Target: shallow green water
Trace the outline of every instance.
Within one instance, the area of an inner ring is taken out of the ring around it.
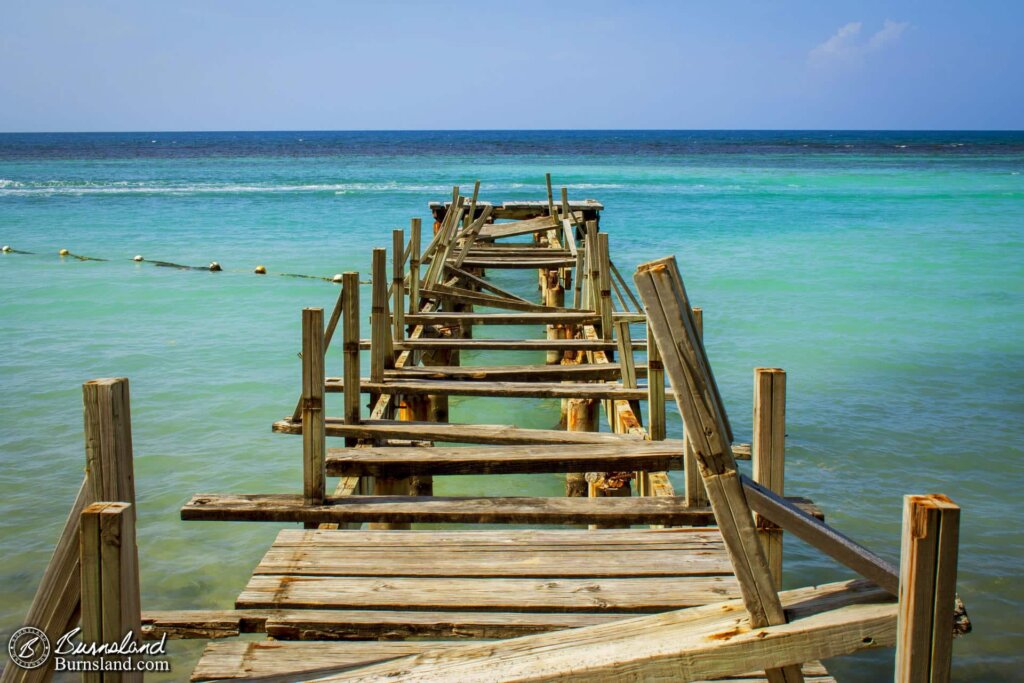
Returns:
[[[0,632],[18,627],[79,482],[83,465],[80,382],[121,374],[131,378],[143,593],[148,608],[229,607],[278,528],[274,525],[182,523],[177,510],[194,492],[294,492],[301,484],[298,439],[270,433],[270,422],[291,411],[299,388],[299,317],[302,306],[332,306],[337,289],[326,282],[249,274],[257,263],[276,271],[327,275],[348,270],[369,271],[370,247],[390,245],[390,229],[427,214],[426,203],[480,177],[484,199],[539,199],[546,170],[576,198],[593,197],[606,203],[602,220],[620,271],[664,254],[677,254],[694,303],[704,308],[706,343],[739,439],[749,439],[753,366],[781,366],[789,372],[787,491],[819,501],[831,523],[895,561],[903,493],[945,492],[963,506],[959,587],[976,629],[955,645],[956,680],[1017,681],[1024,641],[1021,530],[1024,292],[1024,136],[1018,134],[638,133],[285,134],[228,135],[0,136],[0,242],[34,254],[0,254],[0,571]],[[558,418],[557,401],[451,400],[452,419],[549,428]],[[562,485],[555,475],[495,478],[459,477],[438,482],[438,493],[559,494]],[[787,541],[786,585],[797,586],[849,576],[798,543]],[[892,652],[886,650],[829,664],[849,681],[890,678]],[[223,273],[179,271],[130,262],[134,254],[196,266],[219,260]],[[187,678],[195,648],[175,644],[175,680]],[[498,281],[527,292],[534,274],[522,271],[497,275]],[[112,260],[84,262],[56,257],[59,248]],[[537,362],[543,355],[524,352],[503,356],[503,362]],[[340,374],[340,348],[329,357],[328,374]],[[482,363],[492,356],[464,354],[464,364]]]

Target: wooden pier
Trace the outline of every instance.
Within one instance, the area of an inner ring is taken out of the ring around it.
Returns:
[[[198,493],[183,506],[181,518],[302,524],[283,529],[239,591],[234,610],[139,611],[137,578],[126,577],[127,624],[141,620],[143,636],[209,639],[191,680],[460,681],[625,680],[833,681],[818,660],[871,648],[897,646],[898,681],[948,681],[953,632],[958,508],[942,496],[907,497],[902,567],[895,567],[826,524],[812,501],[784,496],[785,371],[768,367],[754,370],[753,444],[736,443],[703,346],[703,311],[692,306],[673,258],[642,265],[629,284],[612,261],[608,231],[599,230],[601,203],[555,196],[549,181],[546,201],[493,203],[455,191],[449,201],[429,203],[434,228],[425,235],[419,218],[389,236],[390,249],[374,249],[368,337],[359,303],[359,274],[346,273],[335,310],[303,309],[301,391],[295,410],[272,425],[275,432],[302,436],[303,489],[292,494]],[[86,416],[95,422],[87,477],[43,586],[28,620],[51,633],[97,614],[94,604],[113,597],[89,583],[98,539],[77,553],[77,535],[95,527],[95,501],[127,502],[115,511],[125,522],[119,553],[134,557],[130,427],[125,379],[86,385]],[[561,430],[448,421],[449,396],[561,399]],[[566,497],[433,497],[434,476],[564,473]],[[780,593],[784,531],[794,534],[860,577]],[[473,336],[477,326],[534,326],[537,337],[486,339]],[[675,401],[685,421],[684,438],[667,439],[665,401]],[[517,293],[493,283],[487,273],[501,268],[527,272]],[[2,681],[45,680],[46,673],[7,666]],[[461,351],[486,351],[493,365],[463,366]],[[514,365],[501,360],[507,350],[535,352],[535,363]],[[422,524],[542,526],[423,529]],[[752,459],[752,479],[738,472],[738,459]],[[679,471],[684,490],[675,491],[669,471]]]

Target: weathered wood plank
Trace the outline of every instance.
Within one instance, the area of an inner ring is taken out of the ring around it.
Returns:
[[[438,338],[436,339],[408,339],[404,342],[395,344],[395,348],[400,351],[411,350],[537,350],[580,351],[591,352],[616,350],[616,342],[596,339],[473,339],[453,338]],[[646,348],[646,339],[633,340],[633,348]],[[359,344],[363,348],[370,348],[370,340],[364,340]]]
[[[324,577],[269,575],[254,575],[235,602],[238,608],[286,607],[319,609],[327,607],[346,609],[462,610],[544,612],[652,612],[706,604],[738,596],[735,578],[728,576],[614,578],[596,580],[586,579],[447,578],[389,577],[384,579],[371,577]]]
[[[420,293],[421,297],[457,303],[493,308],[531,312],[559,312],[570,311],[571,309],[559,309],[547,306],[475,291],[439,284],[430,287],[424,286]],[[475,264],[466,264],[476,267],[482,267]]]
[[[453,326],[458,325],[508,325],[591,324],[600,320],[600,316],[591,312],[581,311],[548,312],[496,313],[462,312],[446,312],[406,315],[405,319],[408,324]]]
[[[492,270],[511,269],[517,270],[522,269],[554,269],[575,267],[576,258],[538,258],[520,257],[504,259],[479,257],[481,258],[466,258],[461,265],[465,267],[471,267],[484,268]]]
[[[329,522],[566,524],[623,524],[705,525],[712,519],[711,510],[687,507],[684,499],[675,497],[594,499],[584,498],[494,497],[414,497],[358,496],[330,497],[320,506],[305,505],[300,496],[292,494],[227,494],[196,494],[181,510],[182,520],[322,523]]]
[[[327,546],[348,548],[353,553],[371,549],[394,548],[396,552],[415,551],[433,551],[440,547],[452,552],[490,548],[510,550],[521,549],[526,552],[537,550],[617,548],[696,548],[721,547],[721,535],[713,528],[682,527],[662,530],[640,529],[602,530],[598,533],[579,529],[523,529],[413,530],[382,532],[363,530],[355,530],[340,534],[317,530],[282,529],[274,542],[275,546],[288,547]]]
[[[539,382],[561,380],[587,381],[594,380],[618,380],[621,376],[621,368],[616,362],[606,364],[565,364],[556,366],[538,365],[443,366],[419,367],[405,368],[399,371],[385,372],[385,380],[410,378],[458,380]],[[647,366],[636,366],[637,377],[645,377],[647,373]]]
[[[557,219],[553,216],[545,216],[536,218],[501,224],[494,224],[486,226],[480,233],[480,239],[487,240],[492,240],[547,231],[557,227]]]
[[[346,424],[338,418],[327,417],[326,421],[326,435],[353,438],[370,438],[405,439],[454,443],[471,443],[504,445],[595,443],[617,443],[640,440],[637,436],[592,432],[578,432],[570,433],[560,430],[546,430],[522,428],[506,425],[466,424],[383,420],[365,420],[359,424]],[[273,431],[282,433],[302,434],[302,424],[286,419],[274,423]]]
[[[776,668],[893,644],[895,637],[895,605],[867,587],[844,583],[785,592],[786,605],[793,608],[794,619],[788,624],[761,628],[753,627],[744,613],[744,603],[738,600],[629,619],[576,630],[530,636],[508,641],[426,653],[318,679],[323,682],[414,681],[424,683],[457,680],[530,681],[604,681],[671,680],[688,681],[717,678],[767,666]]]
[[[464,381],[403,378],[378,381],[364,377],[360,383],[360,390],[364,393],[390,393],[414,395],[446,395],[519,398],[592,398],[602,400],[647,401],[648,393],[646,386],[630,388],[607,382],[583,383],[553,382]],[[331,380],[326,385],[327,392],[340,393],[344,391],[344,384]],[[671,391],[666,391],[667,396],[672,397]]]
[[[571,550],[553,549],[535,551],[494,549],[432,550],[394,552],[394,549],[353,551],[335,546],[314,546],[302,548],[274,546],[266,552],[253,574],[309,576],[384,577],[406,576],[446,578],[618,578],[652,576],[731,576],[731,566],[723,545],[714,548],[640,549],[631,546],[624,549]]]
[[[712,371],[700,336],[696,331],[691,306],[674,258],[667,258],[641,265],[634,277],[647,312],[651,330],[663,354],[666,373],[676,394],[676,403],[683,416],[687,439],[692,443],[716,521],[723,534],[752,624],[757,628],[785,624],[786,620],[763,550],[753,525],[753,520],[736,467],[731,448],[732,435]],[[783,669],[767,671],[769,679],[777,683],[798,683],[803,679],[798,668],[788,666]]]
[[[898,590],[898,573],[894,566],[866,548],[825,524],[813,515],[744,476],[742,479],[747,500],[751,509],[851,569],[870,579],[894,596]]]
[[[327,469],[329,476],[369,476],[402,477],[422,474],[443,475],[468,474],[551,473],[648,469],[653,470],[676,470],[682,467],[681,441],[646,442],[636,441],[628,444],[595,444],[563,445],[554,450],[549,446],[535,446],[400,448],[372,448],[328,449]]]
[[[369,664],[421,652],[427,649],[441,651],[459,645],[460,641],[378,641],[332,642],[234,641],[208,643],[190,678],[195,682],[272,676],[291,673],[305,672],[312,674],[319,670],[336,670],[340,668]]]
[[[255,641],[216,642],[207,645],[200,660],[192,674],[192,681],[227,680],[242,678],[266,680],[267,676],[282,676],[281,682],[294,683],[301,673],[310,678],[319,671],[323,675],[346,667],[362,666],[397,657],[420,653],[427,650],[441,652],[459,646],[482,644],[469,640],[447,641],[302,641],[269,640]],[[804,666],[804,673],[812,683],[836,683],[819,662]],[[732,683],[760,683],[766,680],[763,675],[749,673],[735,677],[731,676],[726,679]],[[265,683],[279,683],[275,679]]]

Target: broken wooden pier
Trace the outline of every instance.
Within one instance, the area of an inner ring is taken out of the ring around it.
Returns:
[[[302,365],[300,398],[293,411],[272,425],[275,432],[302,436],[303,488],[292,493],[198,493],[181,510],[182,520],[257,521],[286,525],[240,590],[232,610],[140,611],[143,635],[210,640],[191,680],[454,681],[629,680],[832,681],[820,660],[871,648],[896,646],[898,681],[948,681],[954,620],[958,508],[943,496],[907,496],[901,567],[896,567],[825,523],[817,506],[784,490],[786,372],[772,368],[754,369],[753,443],[737,444],[704,348],[702,309],[693,307],[673,258],[643,264],[628,281],[613,262],[608,231],[599,229],[601,203],[554,196],[549,179],[546,201],[492,203],[454,189],[451,200],[431,203],[432,231],[415,218],[372,255],[371,310],[360,310],[359,274],[346,273],[335,310],[304,309],[301,316]],[[43,586],[63,593],[58,601],[41,593],[27,620],[54,634],[77,618],[92,618],[85,580],[93,557],[75,553],[80,511],[94,501],[134,503],[126,380],[86,385],[87,424],[96,423],[86,482]],[[560,429],[449,422],[450,396],[561,400]],[[557,473],[565,475],[565,497],[444,497],[432,495],[435,476]],[[844,567],[834,583],[781,591],[783,542],[789,532]],[[479,338],[473,331],[484,326],[537,329],[537,337]],[[683,417],[684,433],[669,439],[665,402],[673,401]],[[492,281],[487,274],[508,268],[522,285],[515,291]],[[529,365],[502,361],[504,351],[527,351],[537,356]],[[462,351],[485,351],[489,365],[462,365]],[[37,674],[6,667],[3,680],[44,680]],[[739,473],[736,462],[751,459],[752,477]],[[134,552],[134,538],[126,532],[121,552]],[[137,600],[137,578],[125,588]]]

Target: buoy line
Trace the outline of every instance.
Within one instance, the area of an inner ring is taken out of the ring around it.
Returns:
[[[136,263],[148,263],[158,267],[170,268],[180,270],[216,272],[223,272],[223,267],[216,261],[212,261],[208,266],[193,266],[158,260],[147,259],[140,255],[135,255],[131,260]],[[319,280],[334,283],[341,283],[343,278],[341,273],[328,277],[322,276],[291,273],[272,273],[276,276]],[[112,262],[108,259],[88,256],[73,253],[66,249],[59,249],[58,254],[61,258],[68,257],[83,261]],[[9,245],[3,245],[0,250],[4,254],[13,254],[36,255],[36,253],[14,249]],[[264,265],[258,265],[252,272],[258,275],[267,275],[268,271]]]

